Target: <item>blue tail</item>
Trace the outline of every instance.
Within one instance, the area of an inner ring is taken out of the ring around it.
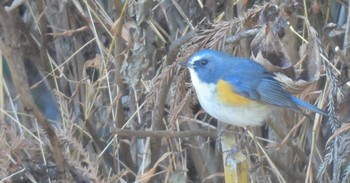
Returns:
[[[316,113],[322,114],[323,115],[328,116],[328,114],[324,111],[320,109],[315,106],[304,101],[293,96],[291,96],[292,101],[296,103],[297,105],[301,107],[312,111]]]

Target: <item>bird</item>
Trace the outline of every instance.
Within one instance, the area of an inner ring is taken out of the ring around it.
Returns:
[[[302,100],[294,96],[288,92],[282,83],[275,79],[275,75],[269,72],[260,64],[248,58],[236,57],[217,50],[208,49],[204,49],[194,53],[187,61],[180,63],[189,69],[193,87],[195,88],[199,102],[204,110],[213,117],[222,122],[233,125],[242,127],[253,126],[261,126],[271,113],[277,107],[284,108],[301,112],[303,108],[322,115],[327,116],[327,113],[313,105]]]
[[[29,62],[25,62],[25,68],[27,72],[29,86],[37,86],[32,88],[31,89],[31,94],[35,103],[39,109],[41,111],[51,124],[56,125],[60,125],[59,123],[61,120],[61,114],[56,100],[54,96],[51,91],[47,82],[40,82],[43,78],[38,69],[36,68],[34,63]],[[10,89],[11,95],[15,96],[14,89],[14,84],[12,80],[11,72],[6,60],[2,63],[3,69],[3,75],[7,85]]]

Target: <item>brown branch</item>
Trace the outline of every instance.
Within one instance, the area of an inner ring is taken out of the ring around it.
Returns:
[[[121,96],[126,95],[126,88],[124,84],[124,77],[121,73],[123,62],[125,61],[124,48],[124,40],[120,37],[122,28],[124,23],[124,18],[126,13],[126,9],[129,1],[125,1],[123,4],[121,0],[116,0],[114,2],[117,9],[118,15],[117,23],[115,24],[114,31],[113,39],[110,45],[109,49],[108,56],[111,56],[113,52],[115,56],[115,62],[114,60],[115,68],[115,76],[114,78],[116,86],[117,86],[113,93],[116,95],[116,115],[117,113],[116,120],[116,126],[121,128],[126,122],[124,114],[124,109],[122,103]],[[133,171],[136,171],[137,169],[132,159],[130,151],[130,147],[124,143],[120,143],[120,147],[118,150],[119,155],[119,160],[125,164],[125,168],[129,168]],[[113,171],[117,171],[116,169]]]
[[[248,37],[256,35],[261,29],[259,28],[253,28],[255,29],[251,29],[243,31],[238,33],[233,36],[228,37],[225,41],[226,44],[232,44],[246,37]]]
[[[39,109],[34,102],[33,98],[30,94],[30,90],[26,73],[24,62],[32,62],[41,58],[38,55],[39,49],[32,38],[29,32],[21,18],[15,12],[10,14],[6,12],[4,8],[0,6],[0,48],[7,60],[10,70],[11,74],[16,90],[20,95],[22,101],[25,108],[30,109],[36,118],[38,122],[43,128],[47,133],[49,139],[52,146],[52,150],[53,156],[55,160],[58,172],[62,173],[65,171],[64,166],[64,159],[62,153],[60,144],[54,129],[44,115]]]
[[[166,99],[167,96],[174,76],[174,72],[170,72],[166,77],[162,78],[161,79],[159,87],[159,91],[156,98],[153,111],[153,119],[152,130],[159,130],[164,129],[163,116],[164,118],[164,110]],[[173,64],[179,51],[181,46],[185,43],[190,40],[195,33],[196,32],[192,31],[173,42],[170,47],[168,55],[167,54],[166,64],[171,67],[171,71],[175,68]],[[151,160],[152,163],[156,163],[160,155],[158,151],[161,144],[159,140],[155,139],[151,139],[151,149],[152,153]]]
[[[125,130],[115,129],[110,131],[113,132],[111,133],[121,136],[132,137],[141,138],[145,138],[149,137],[154,138],[185,138],[199,136],[212,137],[210,138],[216,139],[216,131],[210,130],[205,130],[185,131],[167,131],[163,130],[151,131],[145,131]]]
[[[123,53],[124,49],[123,43],[124,45],[124,43],[122,39],[118,34],[122,32],[121,31],[123,24],[124,12],[120,8],[119,12],[121,12],[117,21],[118,21],[115,28],[114,26],[115,34],[114,32],[115,45],[111,44],[110,49],[114,47],[115,61],[115,83],[117,87],[117,91],[115,92],[121,92],[124,96],[125,92],[126,88],[125,89],[123,78],[124,78],[121,73],[121,70],[125,57]],[[126,122],[123,113],[123,108],[121,100],[121,98],[118,99],[117,108],[117,118],[116,122],[117,122],[116,126],[120,127],[124,126],[125,122]],[[122,5],[122,6],[115,6],[118,7],[123,7],[121,1],[117,0],[118,1],[115,1],[116,5]],[[111,49],[108,54],[110,55],[111,53]]]

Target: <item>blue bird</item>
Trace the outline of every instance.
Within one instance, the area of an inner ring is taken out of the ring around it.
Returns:
[[[250,59],[236,57],[217,51],[208,49],[199,51],[190,57],[187,62],[181,64],[189,68],[193,85],[196,91],[200,103],[204,110],[212,116],[220,121],[237,126],[251,126],[262,125],[275,106],[299,111],[303,108],[327,116],[326,112],[290,94],[279,81],[276,80],[274,74],[270,73],[260,64]]]
[[[31,90],[31,94],[35,103],[48,120],[53,124],[56,124],[61,121],[61,116],[56,100],[48,86],[45,82],[42,82],[32,89]],[[35,85],[42,80],[42,77],[39,72],[37,68],[31,63],[26,63],[26,69],[28,77],[28,83],[31,85]],[[9,68],[7,62],[3,62],[3,69],[4,77],[7,82],[8,86],[13,89],[14,87],[12,81],[11,73]]]

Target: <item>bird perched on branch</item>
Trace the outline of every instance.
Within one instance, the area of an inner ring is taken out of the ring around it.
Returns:
[[[295,97],[288,92],[280,82],[275,79],[275,75],[267,71],[262,65],[250,59],[231,56],[222,52],[208,49],[199,51],[190,57],[187,62],[180,64],[189,68],[192,82],[197,94],[201,106],[212,116],[220,121],[237,126],[249,126],[262,125],[264,120],[266,119],[275,106],[299,111],[303,108],[323,115],[327,115],[327,113],[313,105]]]

